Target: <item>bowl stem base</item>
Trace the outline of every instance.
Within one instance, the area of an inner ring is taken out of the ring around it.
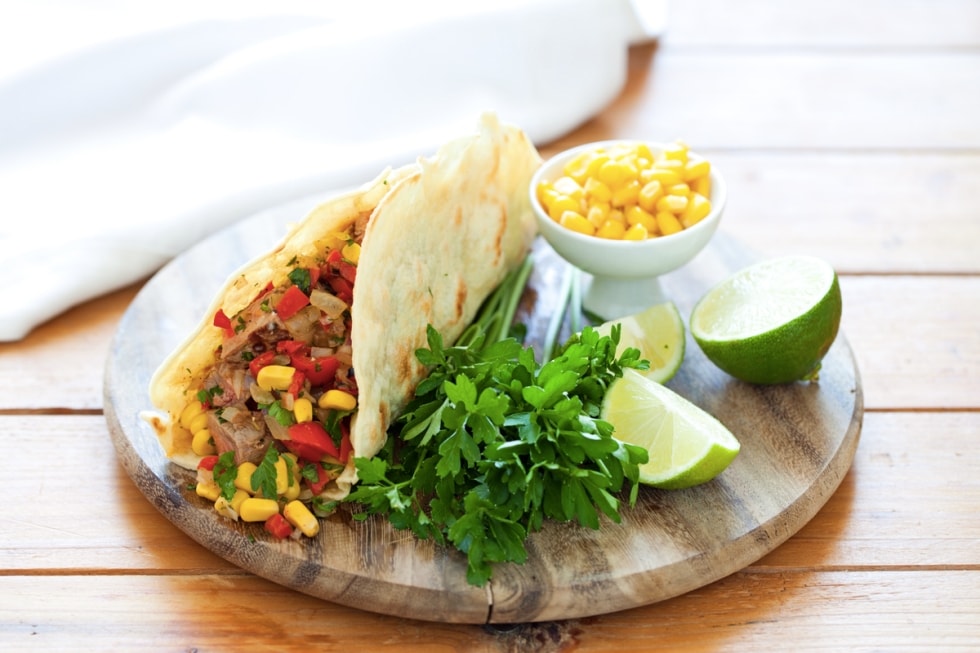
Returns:
[[[639,279],[627,279],[593,276],[582,272],[582,285],[583,295],[582,304],[584,309],[606,320],[614,319],[637,313],[648,307],[668,301],[657,276]]]

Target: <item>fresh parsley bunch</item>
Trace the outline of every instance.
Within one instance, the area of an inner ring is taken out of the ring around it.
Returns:
[[[446,348],[439,333],[430,326],[427,333],[428,347],[415,354],[431,371],[393,427],[383,450],[373,459],[356,458],[359,483],[348,499],[362,504],[358,519],[382,512],[396,528],[412,530],[417,536],[451,544],[468,556],[467,582],[482,587],[491,577],[495,562],[525,562],[527,534],[540,529],[546,518],[599,528],[601,513],[619,523],[621,500],[616,496],[630,481],[629,505],[637,500],[638,465],[647,461],[647,450],[614,440],[611,425],[599,418],[605,389],[628,367],[645,368],[636,349],[629,349],[617,358],[618,326],[606,337],[589,327],[571,338],[551,360],[539,365],[532,349],[511,338],[492,340],[482,330]]]

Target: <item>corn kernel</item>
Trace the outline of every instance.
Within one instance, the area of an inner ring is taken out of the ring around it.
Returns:
[[[705,218],[711,212],[711,202],[702,195],[696,193],[691,195],[691,200],[686,208],[681,214],[681,221],[685,227],[690,227]]]
[[[214,481],[203,482],[199,481],[196,485],[195,490],[196,494],[211,501],[216,501],[219,496],[221,496],[221,491],[218,485]]]
[[[276,491],[277,495],[281,495],[285,494],[289,487],[290,481],[290,476],[286,460],[281,456],[279,456],[274,465],[276,473]]]
[[[609,186],[593,177],[589,177],[584,184],[584,189],[586,197],[594,202],[608,203],[611,200],[612,192]]]
[[[656,214],[656,221],[660,232],[664,235],[669,235],[681,231],[683,228],[680,222],[674,214],[669,212],[660,212]]]
[[[341,257],[354,264],[358,264],[361,248],[361,246],[356,243],[352,242],[345,245],[341,250]]]
[[[710,163],[706,160],[702,159],[700,160],[696,160],[688,161],[684,167],[683,172],[683,177],[685,181],[689,182],[693,180],[707,176],[710,172]]]
[[[312,421],[313,409],[312,402],[305,397],[299,397],[294,400],[293,405],[293,411],[296,422],[300,423]]]
[[[178,421],[184,428],[190,430],[190,424],[193,419],[204,412],[204,409],[201,402],[195,400],[187,404],[180,414]]]
[[[592,152],[587,151],[579,154],[567,162],[563,169],[565,175],[574,179],[578,184],[583,184],[588,175],[588,169],[590,161],[594,155]]]
[[[268,365],[260,369],[256,377],[256,383],[263,389],[267,391],[288,389],[292,382],[295,371],[294,367],[279,365]]]
[[[586,219],[596,227],[601,226],[608,218],[610,207],[606,204],[597,204],[590,207]]]
[[[710,176],[704,176],[695,180],[690,183],[693,192],[697,193],[707,198],[710,196],[711,186]]]
[[[238,465],[236,476],[234,483],[235,487],[250,494],[253,492],[251,484],[252,475],[257,468],[256,464],[246,461]]]
[[[647,232],[656,230],[656,222],[653,215],[639,206],[635,205],[625,211],[625,218],[628,225],[632,226],[636,224],[641,224],[649,231]]]
[[[656,167],[663,169],[669,170],[680,176],[683,171],[685,164],[684,160],[665,158],[661,158],[657,160]]]
[[[653,213],[656,209],[656,203],[663,194],[661,182],[653,180],[643,185],[638,195],[637,201],[638,205],[648,212]]]
[[[621,240],[625,233],[626,229],[622,222],[610,219],[608,219],[596,230],[596,236],[603,238],[617,240]]]
[[[636,204],[641,186],[639,181],[634,179],[628,181],[621,186],[614,188],[610,202],[613,207],[624,207],[630,204]]]
[[[562,214],[567,211],[573,211],[577,212],[582,210],[582,202],[564,195],[559,195],[552,204],[549,210],[549,216],[557,222],[560,221]]]
[[[209,429],[205,428],[194,433],[191,448],[195,455],[202,456],[212,455],[216,453],[216,449],[210,433]]]
[[[240,506],[245,499],[249,498],[249,494],[241,489],[236,489],[235,493],[229,503],[232,509],[236,511],[237,514],[240,510]]]
[[[627,229],[623,236],[623,240],[637,240],[635,241],[646,240],[649,236],[649,232],[643,225],[638,223]]]
[[[208,422],[208,415],[206,412],[202,412],[189,420],[186,428],[192,433],[195,433],[203,429],[207,428]]]
[[[638,172],[635,167],[627,163],[614,159],[608,161],[599,168],[596,175],[599,181],[614,189],[621,186],[626,183],[637,178]]]
[[[663,187],[669,187],[677,184],[682,181],[680,176],[676,171],[663,167],[659,164],[641,174],[641,180],[645,183],[656,181],[660,182]]]
[[[676,184],[672,186],[667,189],[667,194],[672,195],[688,197],[691,193],[691,190],[687,183],[683,183]]]
[[[357,402],[356,397],[345,391],[337,389],[332,389],[325,392],[318,400],[318,407],[325,409],[333,409],[345,411],[353,410],[356,406]]]
[[[247,522],[257,522],[264,521],[273,515],[279,512],[279,505],[277,501],[272,499],[249,497],[241,503],[239,511],[240,517]]]
[[[648,161],[653,161],[655,158],[652,152],[649,147],[646,143],[641,142],[636,145],[635,150],[637,157],[644,159]]]
[[[676,143],[666,145],[663,150],[662,154],[664,158],[669,161],[678,161],[682,163],[686,163],[688,156],[688,148],[683,143],[675,142]]]
[[[544,208],[549,212],[555,200],[560,196],[549,183],[543,181],[538,185],[537,194],[538,199]]]
[[[587,218],[576,212],[572,211],[566,211],[561,217],[559,223],[564,227],[573,231],[587,235],[594,235],[596,227]]]
[[[675,213],[679,213],[685,209],[689,201],[687,197],[672,195],[666,195],[657,201],[657,211],[660,212],[662,211]]]
[[[584,198],[584,192],[582,186],[572,178],[568,176],[564,176],[557,179],[553,182],[552,187],[560,194],[571,198],[580,203]]]
[[[297,499],[301,492],[301,488],[299,484],[291,474],[290,477],[290,483],[287,489],[283,494],[283,498],[289,501]]]
[[[288,522],[308,537],[314,537],[319,531],[319,522],[316,518],[302,502],[294,500],[286,504],[283,510],[283,515]]]

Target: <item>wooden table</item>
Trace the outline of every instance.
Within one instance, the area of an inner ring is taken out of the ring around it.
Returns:
[[[737,574],[673,600],[600,617],[502,628],[420,622],[367,613],[312,598],[248,574],[204,549],[164,519],[137,490],[117,461],[103,416],[102,373],[109,342],[141,283],[84,304],[42,326],[21,342],[0,345],[0,428],[5,496],[0,508],[0,650],[287,650],[578,650],[980,650],[980,459],[975,450],[980,428],[980,60],[980,2],[973,0],[748,2],[735,5],[718,0],[674,0],[670,32],[659,45],[632,49],[628,87],[612,105],[573,134],[541,148],[545,155],[581,142],[620,136],[680,137],[712,158],[729,179],[729,203],[721,230],[762,254],[809,253],[829,259],[841,274],[845,333],[856,356],[864,389],[865,417],[856,459],[837,492],[809,524],[775,551]]]

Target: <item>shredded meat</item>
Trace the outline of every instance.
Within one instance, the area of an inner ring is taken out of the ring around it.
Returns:
[[[267,431],[265,423],[261,413],[254,413],[248,410],[244,404],[239,404],[231,420],[219,419],[216,411],[208,411],[208,428],[214,441],[219,454],[229,451],[235,451],[235,461],[238,465],[247,461],[256,464],[260,463],[271,441],[271,436]]]

